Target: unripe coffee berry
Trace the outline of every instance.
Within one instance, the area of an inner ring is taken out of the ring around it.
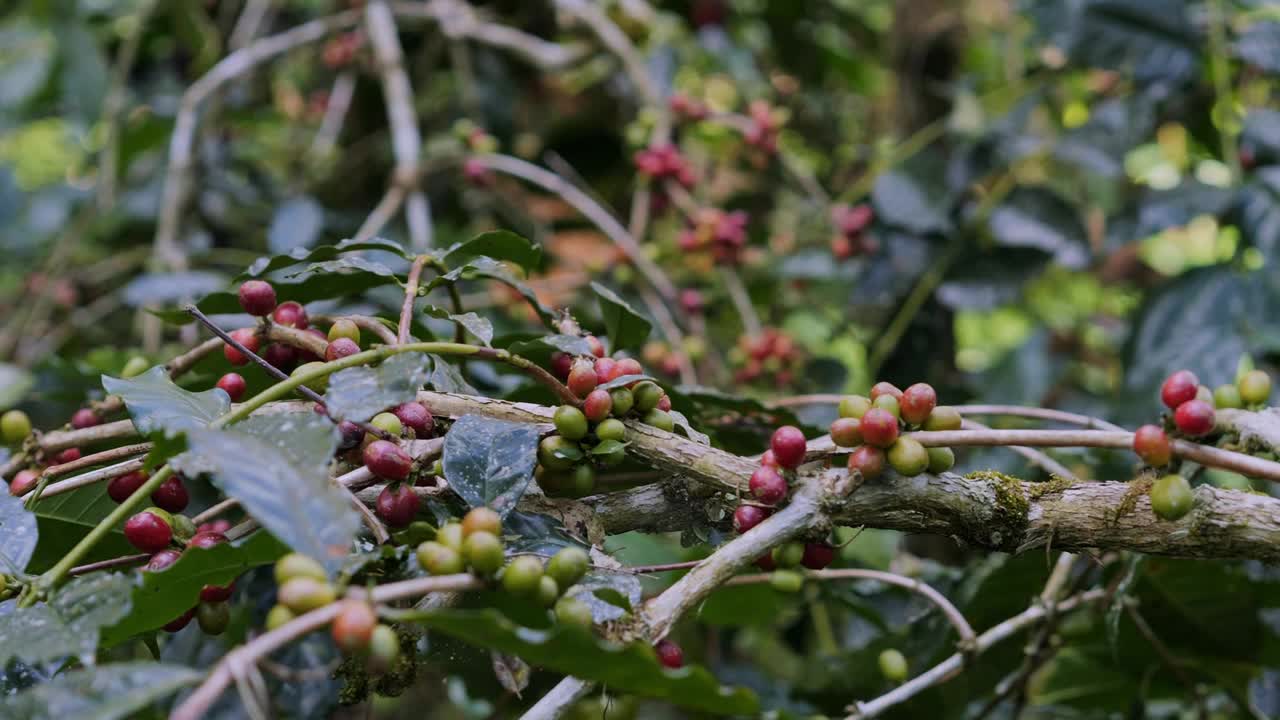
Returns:
[[[1172,474],[1166,475],[1155,482],[1150,491],[1150,501],[1154,513],[1162,519],[1171,521],[1179,519],[1186,515],[1192,508],[1194,504],[1194,495],[1188,481],[1180,475]]]
[[[660,663],[665,667],[669,669],[678,669],[684,666],[684,659],[683,652],[680,646],[668,639],[662,639],[655,646],[655,652]]]
[[[334,321],[325,337],[329,342],[333,342],[341,338],[344,338],[352,341],[358,343],[360,339],[360,330],[357,324],[352,320],[345,318],[340,318]]]
[[[566,489],[569,496],[574,497],[585,497],[592,494],[595,489],[595,472],[590,464],[584,463],[573,468],[568,477],[568,483]],[[619,464],[625,456],[625,448],[616,448],[614,452],[593,456],[603,465],[610,466]]]
[[[115,503],[122,503],[127,499],[140,487],[145,483],[148,477],[146,472],[138,470],[112,479],[107,486],[108,495]]]
[[[903,396],[903,392],[891,383],[882,381],[875,384],[870,391],[870,398],[873,403],[877,399],[882,396],[889,396],[899,400]]]
[[[161,572],[174,564],[181,556],[180,551],[173,549],[167,548],[153,554],[144,568],[148,572]]]
[[[394,437],[398,437],[402,434],[403,428],[403,424],[398,415],[390,412],[382,412],[374,416],[370,421],[370,425],[383,431]]]
[[[835,556],[835,548],[827,543],[806,543],[804,547],[804,551],[800,562],[803,567],[815,570],[820,570],[825,568],[831,564]]]
[[[477,507],[470,510],[464,517],[461,523],[462,532],[464,538],[478,532],[485,532],[501,537],[501,517],[497,512],[487,507]]]
[[[1175,424],[1180,431],[1190,436],[1196,437],[1208,434],[1214,429],[1215,411],[1209,403],[1197,399],[1182,403],[1175,411],[1174,418]]]
[[[831,423],[829,433],[834,444],[840,447],[856,447],[864,442],[860,431],[860,422],[857,418],[841,417]]]
[[[553,422],[559,435],[569,440],[576,441],[585,438],[589,430],[588,420],[582,410],[570,405],[561,405],[554,411]]]
[[[141,356],[132,356],[126,363],[121,371],[121,377],[126,379],[135,377],[141,374],[150,368],[150,364],[146,358]]]
[[[82,429],[95,426],[101,424],[101,419],[92,409],[86,408],[81,408],[74,413],[71,420],[71,426],[76,429]]]
[[[370,671],[376,674],[385,672],[391,669],[399,659],[401,648],[399,636],[392,627],[380,624],[374,628],[368,647],[368,663]]]
[[[1169,409],[1175,409],[1186,402],[1196,398],[1199,382],[1195,374],[1187,370],[1180,370],[1167,377],[1161,388],[1161,400]]]
[[[770,584],[773,589],[779,592],[788,593],[794,593],[798,592],[803,588],[804,580],[803,574],[794,570],[783,569],[773,571],[770,577]]]
[[[174,538],[178,543],[188,543],[196,534],[196,527],[192,519],[187,516],[182,514],[174,513],[171,518],[171,526],[173,530]]]
[[[276,600],[296,614],[302,614],[325,606],[333,602],[337,598],[334,588],[326,582],[319,581],[309,577],[296,577],[289,580],[279,587]]]
[[[774,548],[772,555],[775,566],[781,569],[791,568],[799,566],[804,554],[804,544],[796,542],[789,542]]]
[[[860,430],[866,443],[879,448],[886,448],[890,446],[898,439],[899,431],[898,419],[887,411],[881,408],[876,407],[867,411],[860,421]]]
[[[589,361],[580,361],[575,363],[570,371],[566,382],[571,392],[578,397],[585,397],[597,387],[598,383],[597,374]]]
[[[735,509],[733,516],[733,525],[735,530],[739,533],[745,533],[761,523],[765,519],[769,516],[769,512],[763,508],[753,505],[742,504]]]
[[[888,680],[896,683],[901,682],[907,678],[909,668],[905,656],[899,651],[895,649],[886,649],[879,654],[878,665],[883,676]]]
[[[178,513],[183,511],[189,503],[189,494],[180,476],[174,475],[167,479],[151,493],[151,501],[157,506],[171,513]]]
[[[455,550],[461,552],[464,535],[463,529],[461,523],[456,521],[451,521],[441,526],[436,533],[435,541]]]
[[[773,466],[761,466],[751,476],[749,482],[749,489],[756,500],[767,505],[775,505],[786,497],[788,486],[785,479]]]
[[[955,455],[951,448],[945,447],[933,447],[927,449],[928,459],[928,472],[936,474],[948,471],[955,465]]]
[[[1261,370],[1252,370],[1241,377],[1237,384],[1240,396],[1246,406],[1264,405],[1268,401],[1272,388],[1272,381],[1269,375]]]
[[[854,395],[842,398],[838,406],[838,413],[840,417],[859,419],[872,407],[872,403],[870,399],[864,396]]]
[[[900,437],[887,449],[886,456],[890,464],[897,473],[909,477],[921,474],[929,467],[929,456],[927,450],[917,441],[908,437]]]
[[[782,468],[793,469],[797,467],[803,462],[807,444],[804,435],[799,428],[792,426],[783,426],[776,429],[770,439],[770,450],[773,454],[774,459]]]
[[[209,635],[219,635],[226,631],[229,625],[231,616],[229,604],[225,602],[214,602],[210,603],[202,603],[197,607],[196,618],[202,631]]]
[[[145,511],[134,515],[127,520],[124,526],[124,536],[133,546],[146,553],[155,553],[167,547],[172,539],[172,528],[161,516],[149,511]]]
[[[874,479],[883,474],[886,462],[886,458],[882,449],[865,445],[858,448],[849,456],[848,465],[849,472],[858,472],[866,480]]]
[[[32,424],[26,413],[20,410],[9,410],[0,416],[0,434],[6,444],[17,444],[23,441],[32,432]]]
[[[420,500],[410,485],[397,483],[383,488],[376,499],[376,513],[389,527],[400,528],[408,526],[416,516],[421,504]]]
[[[327,362],[332,362],[359,353],[361,349],[359,345],[354,341],[347,338],[339,338],[336,340],[329,342],[326,348],[324,357]]]
[[[251,315],[261,317],[270,314],[276,308],[277,300],[274,288],[267,282],[259,280],[249,280],[241,285],[238,292],[239,302],[244,311]]]
[[[468,565],[479,575],[488,576],[495,574],[502,567],[504,558],[502,542],[495,534],[489,532],[482,531],[469,534],[463,541],[462,554]]]
[[[1213,405],[1218,409],[1227,409],[1242,408],[1244,404],[1241,394],[1236,385],[1230,384],[1224,384],[1214,389],[1213,394]]]
[[[404,426],[412,429],[417,439],[425,439],[434,436],[434,418],[428,409],[419,402],[409,402],[397,406],[392,412]]]
[[[668,412],[655,408],[643,414],[642,422],[652,427],[668,432],[673,432],[675,427],[674,417]]]
[[[273,321],[281,326],[292,327],[301,330],[306,329],[309,325],[308,317],[304,307],[300,303],[293,301],[288,301],[278,305],[272,315]]]
[[[242,328],[230,331],[229,336],[250,351],[256,353],[259,348],[260,342],[253,328]],[[224,344],[223,351],[225,358],[233,365],[242,366],[250,363],[250,357],[242,353],[230,344]]]
[[[391,480],[405,480],[410,474],[412,467],[412,458],[396,444],[383,440],[376,440],[364,448],[363,455],[363,461],[366,467],[377,476]]]
[[[937,393],[931,385],[924,383],[918,383],[910,386],[904,391],[899,401],[902,419],[908,423],[915,425],[921,424],[927,420],[937,404]]]
[[[446,575],[464,572],[466,566],[460,552],[439,542],[429,541],[421,544],[416,551],[416,556],[422,568],[431,575]]]
[[[542,562],[536,557],[528,555],[514,557],[502,572],[501,580],[504,590],[514,595],[531,597],[537,593],[543,573]]]
[[[584,577],[589,567],[589,558],[586,552],[576,547],[566,547],[551,557],[546,569],[546,575],[554,579],[560,589],[567,589],[575,584]]]
[[[600,423],[609,417],[613,408],[613,400],[611,395],[607,390],[597,389],[589,393],[584,400],[582,411],[588,421],[595,423]]]
[[[1155,425],[1148,424],[1140,427],[1134,432],[1133,445],[1134,452],[1148,465],[1154,467],[1162,467],[1169,464],[1172,458],[1172,451],[1169,439],[1163,429]]]
[[[617,417],[621,417],[627,415],[634,407],[634,395],[630,389],[624,388],[615,388],[609,391],[612,401],[612,413]]]
[[[589,630],[595,622],[590,608],[586,603],[571,597],[562,597],[555,603],[554,612],[557,623]]]
[[[560,595],[560,587],[556,581],[547,575],[545,573],[540,579],[538,588],[535,595],[535,600],[539,606],[548,608],[553,607]]]
[[[645,413],[657,408],[659,402],[664,393],[661,387],[651,381],[646,380],[638,383],[632,388],[632,392],[635,399],[635,407],[638,412]]]
[[[873,399],[873,409],[881,409],[887,412],[896,419],[901,419],[901,411],[899,399],[891,395],[885,394]]]
[[[369,646],[374,630],[378,623],[376,612],[368,603],[355,600],[343,600],[331,626],[331,634],[335,643],[341,651],[347,654],[362,653]]]
[[[619,442],[624,442],[626,437],[626,426],[622,421],[615,418],[610,418],[601,422],[596,426],[595,431],[597,438],[602,441],[611,440]]]
[[[274,575],[277,585],[283,585],[294,578],[308,578],[320,582],[327,581],[327,575],[323,567],[320,563],[308,556],[295,552],[287,554],[279,559],[274,566]]]
[[[268,631],[274,630],[293,620],[297,616],[288,608],[282,605],[277,604],[272,607],[268,613],[265,622],[265,626]]]
[[[963,425],[963,419],[959,412],[950,406],[937,406],[924,422],[923,429],[927,431],[937,431],[960,430]]]
[[[246,390],[247,385],[245,379],[238,373],[231,372],[224,375],[217,381],[216,387],[225,391],[232,402],[238,402]]]

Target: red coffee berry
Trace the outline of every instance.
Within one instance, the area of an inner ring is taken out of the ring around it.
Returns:
[[[699,314],[705,309],[705,302],[701,293],[695,289],[685,289],[680,292],[679,297],[679,301],[683,309],[690,314]]]
[[[623,358],[618,360],[614,374],[614,378],[630,375],[643,375],[644,371],[642,366],[639,361],[633,358]]]
[[[767,572],[771,572],[777,569],[776,564],[773,558],[772,552],[767,552],[755,561],[755,565],[762,570]]]
[[[411,486],[398,484],[385,486],[376,500],[376,510],[379,517],[389,526],[396,528],[408,526],[413,520],[419,510],[421,502]]]
[[[82,429],[99,425],[102,421],[97,414],[92,410],[88,408],[81,408],[74,413],[71,420],[72,427],[76,429]]]
[[[819,570],[827,567],[834,560],[835,554],[835,548],[827,543],[806,543],[801,561],[801,565],[809,569]]]
[[[605,355],[605,348],[602,342],[598,338],[593,335],[587,335],[584,339],[589,346],[592,354],[597,358],[603,358]]]
[[[210,585],[204,585],[201,590],[200,595],[200,600],[207,603],[218,602],[222,602],[228,600],[234,592],[235,581],[222,586]]]
[[[127,520],[124,526],[124,535],[127,541],[143,552],[150,553],[155,553],[166,548],[172,539],[172,529],[166,521],[153,513],[145,511],[134,515]]]
[[[597,376],[598,382],[607,382],[618,376],[617,370],[617,363],[613,358],[598,358],[593,365]]]
[[[776,430],[771,437],[770,448],[776,461],[781,467],[793,469],[799,466],[803,461],[806,450],[806,440],[802,432],[794,426],[782,426]]]
[[[1158,426],[1149,424],[1140,427],[1134,432],[1133,447],[1136,454],[1148,465],[1154,467],[1161,467],[1167,465],[1171,461],[1172,453],[1170,442],[1164,430]]]
[[[608,418],[612,410],[613,404],[612,396],[607,390],[597,389],[590,392],[583,401],[583,412],[589,422],[598,423]]]
[[[568,354],[560,352],[554,352],[551,357],[551,371],[558,379],[563,380],[567,379],[571,369],[573,361],[573,357]]]
[[[1201,436],[1213,431],[1215,415],[1214,408],[1207,402],[1197,399],[1185,402],[1178,406],[1175,412],[1174,421],[1178,429],[1189,436]]]
[[[237,373],[232,372],[224,375],[217,381],[216,386],[226,392],[232,402],[238,401],[243,395],[246,389],[246,382],[242,376]]]
[[[835,445],[842,447],[855,447],[863,443],[859,420],[855,418],[839,418],[830,425],[829,433]]]
[[[740,533],[744,533],[753,528],[769,516],[770,512],[764,508],[758,506],[742,504],[738,506],[735,510],[733,517],[733,525],[735,530]]]
[[[298,360],[302,362],[318,361],[322,359],[321,355],[313,352],[302,350],[298,350]],[[304,332],[317,338],[327,345],[328,337],[325,332],[317,328],[309,327]]]
[[[143,471],[136,471],[114,478],[108,483],[107,492],[110,498],[117,503],[122,503],[134,493],[148,479],[148,474]]]
[[[367,468],[376,475],[391,480],[403,480],[408,477],[412,467],[412,458],[396,444],[385,440],[376,440],[365,447],[363,454],[363,461]]]
[[[1168,408],[1175,409],[1186,402],[1195,399],[1198,390],[1199,382],[1195,374],[1187,370],[1180,370],[1170,375],[1163,383],[1161,389],[1161,399]]]
[[[679,645],[667,639],[663,639],[655,645],[655,651],[660,662],[665,667],[671,669],[678,669],[684,666],[684,659],[683,652]]]
[[[196,531],[197,535],[202,534],[210,534],[221,535],[227,532],[231,527],[230,522],[224,519],[219,519],[207,523],[203,523],[197,527]]]
[[[339,448],[344,450],[356,447],[364,437],[365,431],[353,422],[344,420],[339,423],[338,428],[340,435]]]
[[[193,536],[188,543],[188,547],[193,547],[203,549],[208,549],[229,542],[227,536],[220,531],[202,531]]]
[[[174,475],[165,480],[151,495],[152,502],[158,507],[171,513],[180,513],[186,508],[189,502],[189,495],[180,476]]]
[[[261,317],[272,313],[276,306],[276,293],[271,284],[260,280],[250,280],[241,285],[238,292],[240,305],[247,314]]]
[[[890,395],[897,399],[901,400],[903,393],[901,390],[891,383],[882,381],[875,384],[870,391],[870,399],[874,402],[876,398],[882,395]]]
[[[858,471],[864,479],[873,479],[882,475],[886,462],[886,457],[883,451],[878,448],[865,445],[858,448],[849,456],[848,465],[850,472]]]
[[[147,572],[159,572],[165,570],[176,562],[181,556],[181,552],[177,550],[165,548],[153,554],[144,568]]]
[[[279,305],[272,314],[274,322],[280,325],[303,330],[307,329],[309,325],[309,320],[304,307],[295,301],[287,301]]]
[[[409,402],[395,407],[392,411],[400,420],[403,425],[414,430],[415,436],[419,439],[431,438],[434,433],[434,418],[428,409],[419,402]]]
[[[176,618],[163,626],[162,629],[170,633],[175,633],[186,627],[195,616],[197,608],[193,607],[185,613]]]
[[[54,459],[50,466],[70,463],[81,459],[82,455],[81,451],[77,448],[67,448],[59,453]]]
[[[901,416],[903,420],[911,424],[918,425],[924,423],[937,404],[937,393],[931,385],[924,383],[916,383],[907,388],[899,399]]]
[[[772,450],[766,450],[762,455],[760,459],[761,465],[770,466],[777,468],[781,468],[776,459]]]
[[[251,352],[258,353],[260,342],[253,328],[242,328],[230,331],[229,336]],[[225,344],[223,348],[224,356],[232,365],[243,366],[250,362],[250,358],[229,344]]]
[[[325,351],[325,360],[330,362],[359,353],[361,349],[359,345],[354,341],[345,337],[340,337],[328,344]]]
[[[785,479],[773,466],[763,465],[752,474],[749,483],[749,488],[754,497],[760,502],[769,505],[775,505],[786,497],[788,486]]]
[[[299,351],[290,346],[278,343],[274,343],[267,346],[262,353],[263,359],[269,364],[279,369],[286,371],[290,371],[296,366],[299,354]]]
[[[369,603],[355,600],[344,600],[340,609],[331,626],[332,637],[340,649],[345,653],[352,654],[364,651],[369,645],[378,622],[377,615]]]
[[[664,394],[658,399],[657,409],[666,412],[670,412],[672,405],[670,396]]]
[[[580,397],[584,397],[594,390],[598,384],[598,379],[592,363],[585,361],[578,361],[573,366],[568,376],[567,384],[571,392]]]
[[[864,414],[860,422],[860,428],[864,441],[868,444],[881,448],[885,448],[892,444],[898,438],[899,432],[898,420],[886,410],[874,406]]]
[[[15,474],[9,484],[9,494],[15,497],[20,496],[25,494],[35,487],[38,482],[40,476],[40,472],[30,469],[24,469]]]

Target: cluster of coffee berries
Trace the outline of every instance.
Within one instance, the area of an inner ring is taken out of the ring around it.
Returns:
[[[747,113],[750,123],[744,133],[744,139],[750,145],[770,155],[775,154],[778,149],[778,138],[781,128],[785,121],[785,113],[775,109],[768,102],[761,100],[755,100],[749,104]]]
[[[671,179],[686,188],[691,188],[696,182],[696,174],[693,167],[673,144],[662,144],[639,150],[633,156],[634,164],[640,174],[656,181]]]
[[[846,204],[838,204],[831,208],[831,220],[835,230],[830,243],[833,256],[839,260],[875,253],[879,247],[878,240],[867,230],[874,219],[874,211],[869,204],[850,205]]]
[[[189,496],[183,475],[175,473],[154,490],[150,497],[155,506],[171,514],[181,513],[189,504]],[[112,478],[107,484],[107,494],[115,503],[122,503],[134,494],[147,480],[149,476],[145,471],[138,470]]]
[[[705,103],[682,92],[674,92],[669,99],[669,106],[673,114],[678,118],[696,121],[705,120],[710,114],[710,110]]]
[[[737,345],[730,353],[730,361],[739,366],[734,375],[736,383],[760,383],[783,387],[790,385],[802,372],[805,360],[803,351],[788,334],[778,328],[766,327],[758,335],[740,337]]]
[[[414,469],[414,459],[396,442],[380,438],[347,421],[340,424],[343,446],[351,447],[358,443],[363,443],[361,457],[364,465],[373,474],[388,481],[376,500],[375,510],[380,519],[391,528],[403,528],[411,523],[421,508],[421,501],[414,489],[414,483],[411,479]],[[428,438],[434,434],[434,418],[426,407],[415,401],[396,406],[391,412],[380,413],[370,420],[370,425],[396,438]]]
[[[446,523],[437,530],[435,539],[421,544],[415,553],[422,568],[431,575],[450,575],[469,571],[481,578],[494,581],[507,592],[545,608],[552,608],[558,622],[589,628],[593,622],[590,608],[581,601],[563,594],[584,577],[590,564],[587,553],[575,547],[564,548],[551,557],[545,566],[541,558],[531,555],[517,555],[507,561],[501,536],[501,517],[490,508],[478,507],[469,511],[460,522]]]
[[[682,229],[677,237],[679,248],[686,253],[708,253],[715,262],[737,264],[747,243],[746,229],[749,217],[744,210],[726,211],[716,208],[701,208],[689,220],[689,226]]]
[[[925,472],[938,473],[950,470],[956,461],[951,448],[940,447],[925,448],[919,441],[901,434],[902,430],[913,428],[929,431],[960,430],[963,419],[954,408],[937,405],[937,396],[933,387],[925,383],[912,384],[904,391],[887,382],[879,382],[871,388],[870,397],[853,395],[843,398],[838,407],[839,417],[830,425],[830,434],[833,442],[839,447],[855,448],[847,460],[850,472],[857,471],[865,479],[873,479],[881,475],[887,463],[896,472],[905,476],[914,476]]]
[[[1200,385],[1197,376],[1189,370],[1179,370],[1168,376],[1161,387],[1161,400],[1173,413],[1172,422],[1177,431],[1189,437],[1199,437],[1207,435],[1213,431],[1215,422],[1214,393],[1206,387]]]
[[[171,529],[191,522],[180,516],[171,516],[162,509],[151,508],[132,517],[125,525],[126,537],[141,550],[152,554],[143,569],[144,572],[153,573],[163,572],[179,560],[185,550],[171,547],[171,541],[175,534]],[[169,632],[178,632],[195,618],[202,631],[210,635],[218,635],[225,631],[230,621],[230,607],[228,601],[235,587],[234,581],[225,585],[204,585],[200,591],[198,604],[162,627]],[[207,549],[229,542],[225,532],[231,527],[227,521],[220,520],[197,526],[185,544],[185,549],[194,548]],[[170,540],[160,541],[166,534],[170,536]]]

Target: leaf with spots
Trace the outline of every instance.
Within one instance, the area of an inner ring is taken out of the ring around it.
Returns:
[[[536,463],[540,431],[534,426],[471,415],[466,415],[459,419],[446,435],[443,456],[445,475],[450,487],[471,507],[488,506],[504,516],[513,509],[531,481]]]

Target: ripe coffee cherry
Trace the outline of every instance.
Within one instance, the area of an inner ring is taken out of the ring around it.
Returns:
[[[240,305],[247,314],[261,317],[272,313],[276,306],[276,294],[272,285],[264,281],[258,280],[250,280],[241,285],[238,292]]]
[[[359,343],[360,338],[360,330],[357,324],[352,320],[345,318],[339,318],[334,321],[325,337],[330,342],[343,338]]]
[[[793,469],[797,467],[803,462],[806,449],[806,440],[802,431],[794,426],[781,426],[771,435],[770,450],[773,454],[774,460],[783,468]]]
[[[127,520],[124,526],[124,536],[133,546],[146,553],[155,553],[166,548],[172,539],[172,529],[168,522],[157,514],[148,511],[144,511],[134,515]]]
[[[668,412],[655,408],[645,413],[642,418],[642,422],[655,428],[669,432],[673,432],[675,426],[674,419]]]
[[[501,580],[504,590],[514,595],[530,597],[537,593],[543,574],[542,562],[536,557],[528,555],[514,557],[502,572]]]
[[[772,572],[776,570],[776,566],[771,552],[768,552],[756,559],[755,564],[761,570],[768,572]]]
[[[202,601],[207,603],[227,601],[231,596],[235,587],[235,583],[231,582],[224,586],[208,585],[203,586],[199,596]]]
[[[400,528],[408,526],[413,520],[421,506],[421,502],[411,486],[404,484],[393,484],[383,488],[376,501],[376,513],[389,527]]]
[[[340,436],[338,450],[348,450],[353,448],[360,444],[366,434],[363,428],[351,421],[343,420],[338,425],[338,430]]]
[[[144,568],[148,572],[159,572],[164,570],[173,565],[181,556],[180,551],[167,548],[153,554]]]
[[[354,600],[344,600],[332,623],[331,634],[336,644],[343,653],[350,654],[361,653],[369,646],[374,630],[378,623],[376,612],[368,603]]]
[[[910,386],[904,391],[899,401],[902,419],[911,424],[921,424],[927,420],[937,404],[937,397],[936,392],[932,386],[925,383],[918,383]]]
[[[162,629],[170,633],[175,633],[186,627],[195,616],[197,609],[194,607],[163,626]]]
[[[896,649],[886,649],[879,654],[878,665],[883,676],[888,680],[896,683],[904,681],[907,677],[909,668],[905,656]]]
[[[421,439],[430,438],[434,433],[434,418],[428,409],[419,402],[408,402],[394,408],[392,412],[400,421],[403,425],[413,429],[416,438]]]
[[[277,604],[272,607],[267,616],[265,622],[265,626],[268,631],[274,630],[295,619],[296,615],[288,608],[282,605]]]
[[[1252,370],[1241,377],[1237,383],[1239,394],[1245,405],[1252,406],[1266,403],[1271,393],[1272,387],[1272,381],[1269,375],[1261,370]]]
[[[495,534],[485,531],[478,531],[470,534],[463,540],[462,554],[468,565],[479,575],[490,576],[494,574],[502,567],[504,558],[502,542]]]
[[[274,567],[274,576],[277,584],[282,585],[295,578],[309,578],[318,582],[323,582],[327,581],[327,575],[322,565],[310,557],[296,552],[285,555],[278,560]]]
[[[818,570],[826,568],[834,559],[836,551],[834,547],[826,543],[807,543],[804,547],[804,551],[800,562],[802,566],[809,569]]]
[[[67,448],[59,453],[54,459],[50,466],[59,465],[70,463],[81,459],[82,455],[81,451],[77,448]]]
[[[9,494],[15,497],[20,496],[25,494],[35,487],[39,481],[40,473],[34,470],[28,469],[24,469],[15,474],[9,484]]]
[[[294,301],[288,301],[278,305],[272,315],[274,322],[280,325],[303,330],[308,328],[309,322],[305,309],[301,304]]]
[[[209,549],[218,545],[224,544],[229,542],[227,536],[220,532],[210,531],[206,531],[195,534],[188,543],[189,547],[204,549]]]
[[[753,505],[746,505],[744,504],[737,507],[733,515],[733,525],[735,530],[740,533],[746,533],[766,519],[770,513],[766,509]]]
[[[671,397],[665,394],[660,397],[657,405],[657,409],[664,412],[670,412],[672,406]]]
[[[330,362],[359,353],[361,349],[359,345],[354,341],[347,338],[338,338],[327,345],[325,352],[325,361]]]
[[[894,397],[896,399],[902,398],[903,394],[901,390],[891,383],[882,381],[875,384],[871,389],[870,394],[870,398],[873,403],[878,398],[885,395]]]
[[[860,430],[860,423],[858,419],[850,417],[841,417],[832,422],[829,433],[835,445],[842,447],[854,447],[863,443],[863,439]]]
[[[1170,474],[1161,478],[1154,483],[1150,491],[1150,501],[1154,513],[1162,519],[1171,521],[1176,520],[1186,515],[1192,508],[1194,504],[1194,496],[1188,481],[1180,475]]]
[[[560,596],[560,588],[557,582],[549,576],[544,574],[540,579],[538,588],[535,594],[535,600],[539,606],[549,608],[553,606]]]
[[[860,430],[866,443],[881,448],[886,448],[890,446],[898,439],[899,431],[898,421],[896,417],[885,410],[877,407],[869,410],[865,413],[860,422]]]
[[[71,420],[72,427],[76,429],[82,429],[95,426],[101,424],[101,419],[92,409],[86,408],[81,408],[74,413]]]
[[[231,526],[230,522],[224,519],[220,519],[209,522],[203,523],[196,528],[196,534],[210,534],[221,535],[227,532]]]
[[[1163,429],[1155,425],[1148,424],[1140,427],[1134,432],[1133,445],[1134,452],[1148,465],[1154,467],[1162,467],[1169,464],[1172,458],[1172,451],[1169,439]]]
[[[882,449],[865,445],[858,448],[849,456],[848,465],[850,472],[859,472],[864,479],[869,480],[877,478],[883,473],[886,462],[886,458]]]
[[[497,512],[487,507],[477,507],[470,510],[464,517],[461,523],[462,532],[464,538],[478,532],[485,532],[501,537],[501,517]]]
[[[1208,403],[1198,399],[1189,401],[1179,405],[1174,415],[1174,422],[1178,429],[1189,436],[1197,437],[1207,434],[1213,430],[1215,415],[1213,407]]]
[[[611,395],[607,390],[597,389],[589,393],[584,400],[582,411],[588,421],[598,423],[608,418],[613,408],[613,400]]]
[[[590,348],[591,354],[598,358],[603,358],[605,355],[605,348],[603,344],[598,338],[593,335],[588,335],[583,338]]]
[[[599,382],[608,382],[617,376],[616,369],[617,363],[613,358],[603,357],[595,360],[593,367],[595,371]]]
[[[550,367],[552,374],[562,381],[567,379],[573,363],[573,356],[566,353],[556,352],[551,355],[550,362]]]
[[[365,447],[363,453],[363,461],[366,467],[377,476],[391,480],[405,480],[410,474],[412,467],[412,458],[397,445],[389,441],[381,440],[375,440]]]
[[[909,477],[921,474],[929,467],[929,456],[927,450],[917,441],[908,437],[900,437],[887,449],[886,456],[893,469],[900,474]]]
[[[951,448],[945,447],[934,447],[927,449],[928,459],[928,472],[936,474],[950,470],[955,464],[955,456]]]
[[[563,405],[558,407],[554,413],[553,420],[556,429],[560,436],[575,441],[583,439],[589,431],[588,420],[582,410],[570,405]]]
[[[216,387],[226,392],[232,402],[237,402],[243,395],[246,389],[246,382],[242,376],[237,373],[232,372],[224,375],[217,381]]]
[[[460,552],[456,549],[435,541],[430,541],[420,544],[416,552],[418,562],[425,571],[432,575],[444,575],[460,573],[465,571],[465,563]]]
[[[594,390],[598,384],[598,377],[591,363],[586,361],[579,361],[573,365],[567,379],[567,384],[571,392],[578,397],[584,397]]]
[[[766,466],[771,466],[777,469],[781,469],[781,465],[779,465],[775,456],[772,450],[767,450],[761,455],[760,464]]]
[[[392,668],[400,657],[401,647],[399,637],[393,628],[384,624],[380,624],[375,627],[369,642],[367,651],[368,659],[368,666],[371,673],[378,674],[386,672]]]
[[[839,417],[860,419],[872,406],[871,400],[867,397],[856,395],[843,397],[838,406]]]
[[[927,431],[934,431],[957,430],[962,429],[963,420],[959,412],[950,406],[937,406],[924,422],[923,429]]]
[[[209,635],[219,635],[225,632],[230,622],[230,608],[227,602],[214,602],[212,603],[201,603],[198,607],[196,613],[196,619],[202,631]]]
[[[678,669],[684,666],[684,659],[683,652],[680,646],[673,642],[667,639],[662,639],[655,646],[655,652],[661,664],[665,667],[671,669]]]
[[[289,371],[296,366],[298,358],[298,351],[294,348],[290,346],[278,343],[274,343],[267,346],[264,350],[262,354],[263,359],[269,364],[283,371]]]
[[[277,594],[277,602],[296,614],[300,614],[323,607],[333,602],[337,598],[334,588],[326,582],[307,577],[294,577],[279,587]]]
[[[589,630],[593,626],[594,620],[590,607],[580,600],[566,596],[560,598],[555,604],[554,613],[557,623]]]
[[[567,589],[579,582],[585,575],[589,567],[589,558],[586,552],[576,547],[566,547],[551,557],[546,569],[546,575],[554,580],[559,588]]]
[[[749,481],[749,487],[752,494],[758,501],[767,505],[775,505],[786,497],[788,486],[786,480],[777,470],[770,466],[761,466],[752,475]]]
[[[804,547],[802,543],[790,542],[774,548],[772,555],[775,566],[779,568],[791,568],[799,565],[803,557]]]
[[[881,409],[889,413],[896,419],[901,419],[901,411],[899,399],[886,393],[873,400],[873,409]]]
[[[771,575],[769,581],[772,588],[778,592],[789,593],[794,593],[798,592],[803,588],[804,578],[803,574],[796,570],[775,570]]]
[[[151,495],[152,502],[157,506],[171,513],[178,513],[183,511],[189,503],[189,495],[180,476],[174,475],[164,481]]]
[[[229,336],[251,352],[257,353],[261,344],[253,328],[240,328],[230,332]],[[249,356],[242,353],[230,344],[224,344],[223,350],[225,358],[234,366],[243,366],[250,362]]]
[[[1223,384],[1213,390],[1212,404],[1218,409],[1232,408],[1242,408],[1244,403],[1240,393],[1236,385],[1230,384]]]
[[[32,424],[26,413],[20,410],[9,410],[0,416],[0,434],[5,444],[16,444],[22,442],[32,432]]]
[[[614,372],[614,378],[633,375],[641,375],[645,373],[639,361],[633,358],[622,358],[617,361]]]
[[[1168,408],[1175,409],[1184,403],[1195,398],[1198,390],[1199,381],[1195,374],[1187,370],[1180,370],[1170,375],[1163,383],[1161,389],[1161,399]]]

